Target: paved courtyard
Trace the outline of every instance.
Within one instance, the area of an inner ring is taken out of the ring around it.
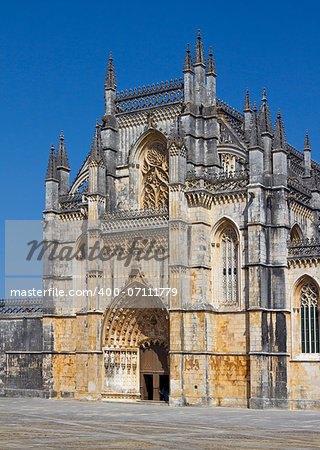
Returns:
[[[68,400],[18,399],[0,398],[0,449],[50,448],[78,449],[85,448],[129,449],[161,449],[165,448],[182,449],[224,449],[245,448],[250,449],[271,448],[304,449],[320,448],[320,411],[249,410],[232,408],[173,408],[163,404],[91,402]]]

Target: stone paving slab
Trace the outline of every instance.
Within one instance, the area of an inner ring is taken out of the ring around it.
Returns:
[[[26,449],[30,448],[53,449],[77,449],[88,448],[129,449],[230,449],[238,448],[259,449],[313,449],[320,448],[320,411],[253,410],[233,408],[190,408],[169,407],[161,404],[96,402],[67,400],[0,398],[0,449]]]

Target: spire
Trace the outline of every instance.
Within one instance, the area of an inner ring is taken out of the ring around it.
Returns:
[[[251,124],[250,137],[250,147],[262,146],[260,127],[259,119],[257,110],[256,101],[254,104],[252,120]]]
[[[46,181],[54,180],[58,181],[57,175],[56,164],[56,156],[54,146],[52,143],[49,157],[49,161],[46,176]]]
[[[93,160],[99,162],[101,159],[101,143],[100,126],[97,119],[96,123],[94,136],[92,144],[90,151],[90,155]]]
[[[310,177],[311,175],[311,168],[312,164],[311,159],[311,149],[309,137],[308,132],[308,130],[307,129],[304,144],[304,162],[305,174],[304,172],[305,177]]]
[[[266,90],[267,89],[263,88],[262,99],[262,104],[261,104],[259,117],[260,121],[261,132],[263,133],[267,133],[272,134],[273,132],[269,108],[267,104]]]
[[[205,61],[203,48],[201,35],[200,30],[198,30],[198,34],[196,44],[194,62],[194,66],[199,65],[203,65],[201,66],[205,67]]]
[[[70,169],[69,162],[67,156],[66,150],[64,142],[64,136],[63,131],[61,131],[60,136],[60,141],[58,146],[57,155],[57,161],[56,159],[57,164],[57,168],[58,168],[62,167],[66,169]]]
[[[209,52],[209,56],[207,66],[206,75],[212,75],[216,76],[215,60],[214,62],[212,47],[210,46]]]
[[[310,141],[308,133],[308,130],[306,130],[306,132],[304,144],[304,151],[311,151]]]
[[[274,141],[273,142],[274,149],[285,149],[286,143],[285,133],[284,126],[281,115],[279,108],[275,125]]]
[[[184,73],[188,72],[192,72],[193,74],[193,67],[192,58],[190,50],[190,48],[189,44],[187,44],[187,48],[184,62],[183,71]]]
[[[250,98],[249,95],[249,90],[247,87],[245,99],[244,111],[252,112],[250,111],[252,111]]]
[[[110,52],[109,60],[108,62],[105,80],[105,89],[116,89],[116,78],[114,65],[113,63],[112,52]]]

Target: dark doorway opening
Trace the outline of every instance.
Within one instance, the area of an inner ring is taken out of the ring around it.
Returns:
[[[144,374],[144,379],[146,391],[147,399],[149,400],[153,400],[153,376],[148,374]]]
[[[169,376],[168,355],[168,351],[163,345],[150,343],[152,344],[140,349],[140,385],[141,399],[146,400],[165,401],[169,401]]]
[[[160,400],[162,401],[166,401],[166,403],[169,399],[169,375],[165,375],[160,375],[160,384],[159,388],[160,392]]]

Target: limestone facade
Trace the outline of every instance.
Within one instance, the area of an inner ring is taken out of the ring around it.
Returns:
[[[29,353],[17,343],[7,348],[12,339],[11,320],[21,329],[21,320],[2,313],[0,323],[6,336],[0,357],[0,389],[4,396],[24,388],[15,382],[17,358],[30,358],[27,367],[32,366],[40,378],[32,388],[33,395],[98,399],[168,399],[171,405],[208,405],[249,407],[320,408],[319,298],[320,276],[320,165],[311,159],[311,149],[308,134],[302,153],[287,143],[280,111],[273,126],[264,89],[260,108],[252,105],[247,91],[243,114],[217,98],[215,65],[211,49],[206,61],[201,39],[198,35],[194,56],[187,48],[183,70],[183,78],[117,93],[113,59],[109,60],[105,85],[105,113],[96,125],[92,147],[74,181],[69,183],[69,167],[63,134],[57,149],[51,149],[46,180],[46,205],[44,213],[44,240],[50,246],[56,245],[59,258],[52,259],[47,251],[44,256],[44,289],[64,290],[64,295],[49,295],[44,298],[42,313],[37,319],[26,315],[25,321],[36,320],[41,322],[40,330],[27,331],[40,337],[36,347],[32,344]]]

